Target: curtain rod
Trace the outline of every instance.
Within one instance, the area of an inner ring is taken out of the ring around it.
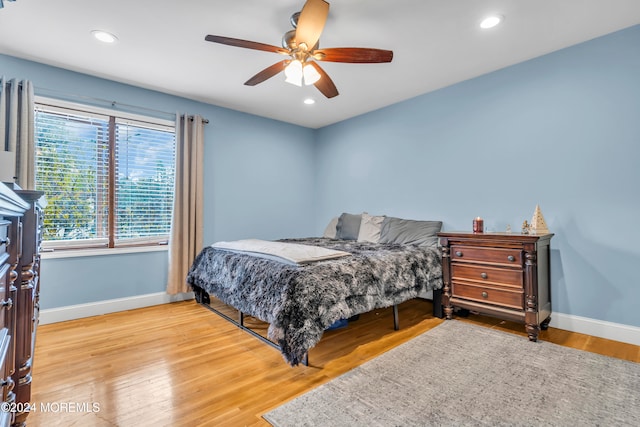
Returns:
[[[159,113],[170,116],[175,118],[177,113],[172,113],[168,112],[130,104],[104,99],[99,98],[80,95],[72,94],[52,89],[45,88],[37,86],[34,86],[35,89],[60,95],[73,98],[99,102],[108,104],[112,107],[121,106],[150,112]],[[208,124],[210,120],[202,118],[203,123]],[[22,81],[18,84],[22,85]]]

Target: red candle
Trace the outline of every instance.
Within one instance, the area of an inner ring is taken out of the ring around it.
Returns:
[[[484,229],[483,224],[483,219],[479,217],[478,217],[473,220],[473,232],[476,233],[482,233]]]

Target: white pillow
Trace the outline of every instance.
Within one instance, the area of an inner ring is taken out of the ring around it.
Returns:
[[[335,239],[336,237],[337,232],[336,228],[338,221],[339,217],[333,217],[327,226],[323,234],[324,239],[325,238],[330,238]]]
[[[383,221],[385,217],[383,216],[373,216],[363,212],[359,232],[357,242],[365,242],[378,243],[380,239],[380,235]]]

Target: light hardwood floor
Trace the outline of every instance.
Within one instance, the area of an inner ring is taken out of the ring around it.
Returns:
[[[443,320],[431,317],[431,302],[414,299],[400,306],[400,331],[393,331],[392,309],[383,309],[364,314],[346,328],[325,333],[323,339],[310,353],[310,366],[289,367],[278,351],[239,329],[193,301],[182,302],[42,326],[38,329],[31,400],[37,409],[27,418],[28,426],[154,426],[268,426],[261,414],[327,381],[440,324]],[[542,340],[633,361],[640,362],[640,347],[550,328],[539,335]],[[472,315],[463,320],[525,336],[523,325]],[[265,334],[267,325],[250,318],[245,322]]]

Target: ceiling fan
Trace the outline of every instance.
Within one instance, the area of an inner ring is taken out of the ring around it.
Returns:
[[[221,36],[207,35],[204,40],[227,45],[277,53],[291,57],[274,64],[259,72],[243,84],[250,86],[254,86],[284,71],[287,82],[300,86],[304,83],[308,85],[312,84],[324,95],[328,98],[332,98],[338,95],[338,91],[332,80],[316,61],[340,62],[345,63],[382,63],[391,62],[393,57],[393,51],[379,49],[347,47],[343,48],[330,48],[320,49],[318,43],[329,12],[329,3],[323,0],[307,0],[301,11],[293,14],[291,20],[294,30],[289,31],[283,36],[282,47],[256,42]]]

